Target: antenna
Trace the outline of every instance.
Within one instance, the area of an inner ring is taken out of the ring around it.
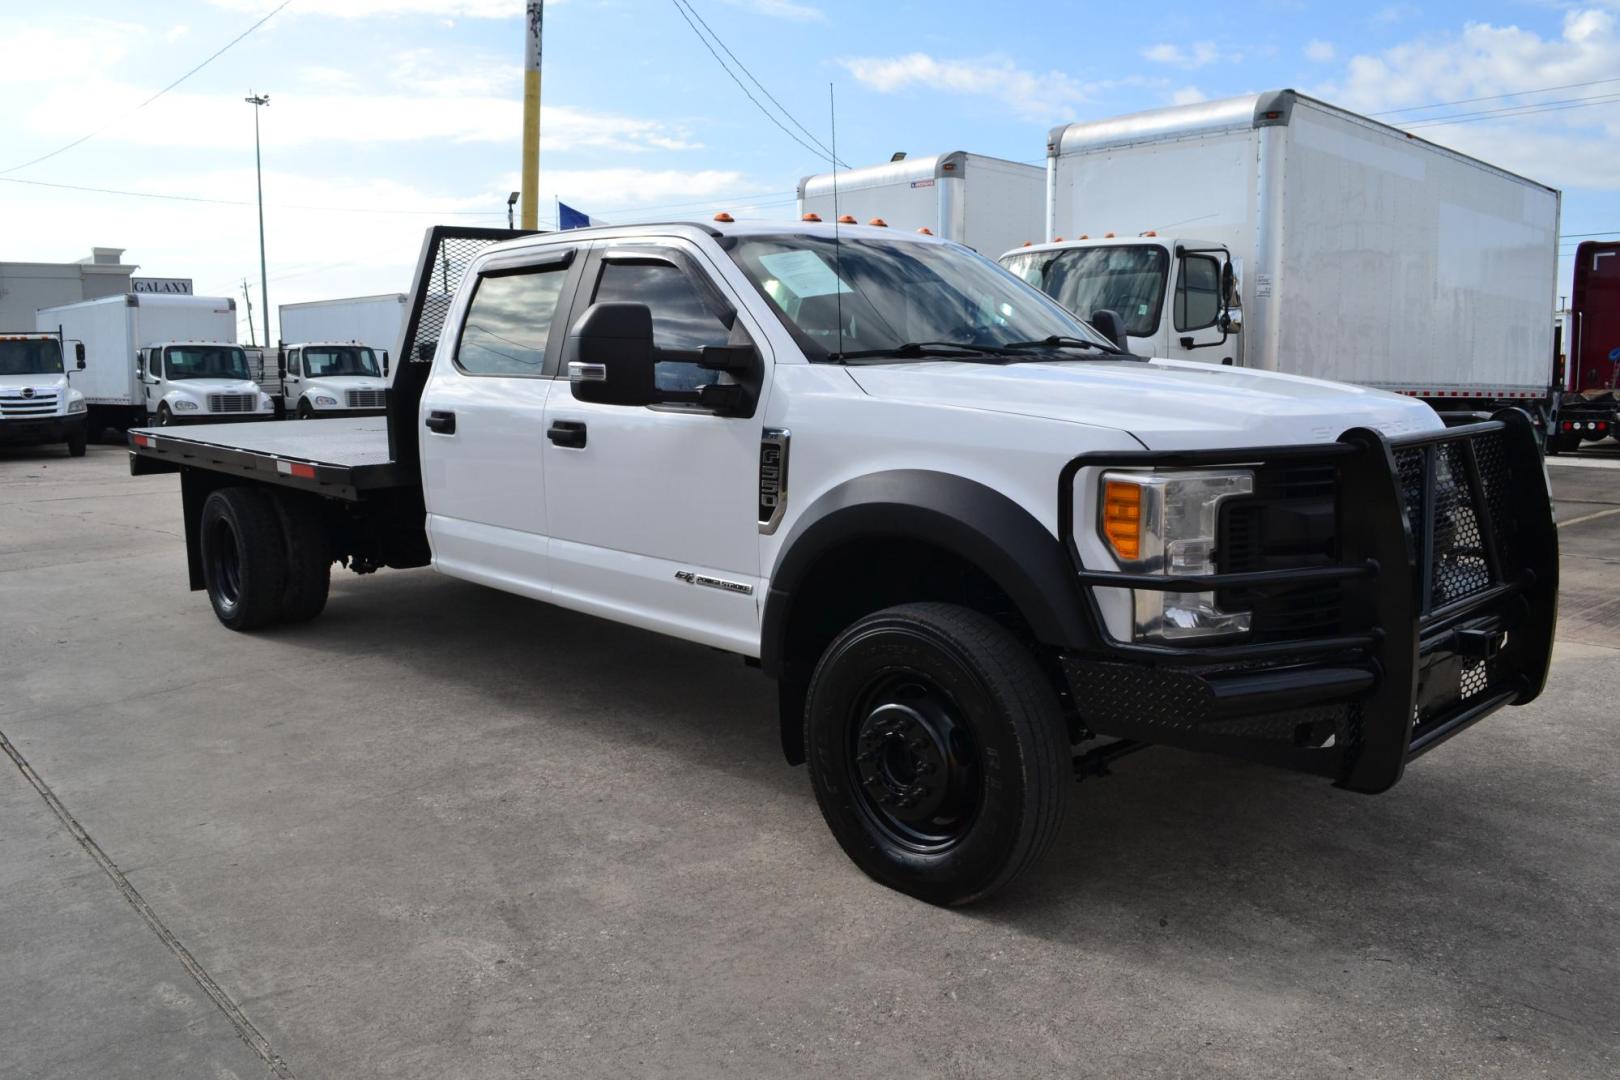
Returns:
[[[836,107],[833,82],[829,82],[829,96],[832,178],[835,254],[835,309],[837,321],[838,352],[841,360],[844,349],[844,327],[841,300],[843,288],[841,269],[840,216],[838,198],[838,160],[836,152]]]

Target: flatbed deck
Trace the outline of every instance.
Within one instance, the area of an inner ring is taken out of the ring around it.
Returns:
[[[134,429],[130,431],[131,473],[142,474],[174,471],[189,466],[230,473],[348,500],[359,500],[369,493],[417,485],[417,464],[413,461],[402,464],[391,460],[386,416],[305,421],[274,421]]]

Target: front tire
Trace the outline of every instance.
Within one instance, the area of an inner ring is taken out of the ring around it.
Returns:
[[[80,458],[86,456],[88,440],[88,429],[82,426],[77,430],[69,433],[66,442],[68,452],[71,457]]]
[[[823,655],[811,680],[806,709],[806,755],[817,800],[830,828],[849,857],[875,881],[930,903],[953,906],[984,897],[1009,883],[1043,854],[1057,833],[1073,781],[1066,725],[1053,687],[1029,650],[998,622],[969,608],[922,602],[894,607],[865,617],[840,634]]]
[[[317,497],[283,492],[275,500],[287,554],[287,578],[281,604],[281,619],[287,622],[303,622],[314,618],[324,610],[329,594],[331,565],[333,561],[330,541]]]
[[[307,400],[300,400],[296,410],[296,418],[300,420],[311,420],[315,418],[314,409]]]
[[[172,414],[167,405],[165,404],[159,407],[156,420],[156,426],[165,427],[174,425],[174,419]]]
[[[288,558],[280,518],[268,495],[250,487],[226,487],[210,493],[203,507],[200,523],[201,557],[207,591],[218,620],[233,631],[250,631],[279,621],[287,577]]]

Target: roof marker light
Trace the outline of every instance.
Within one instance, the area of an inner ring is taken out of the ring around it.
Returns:
[[[1063,242],[1064,237],[1060,236],[1055,236],[1051,242],[1056,243]]]
[[[869,220],[868,225],[875,227],[887,227],[887,222],[880,217],[875,217]]]
[[[924,226],[916,230],[919,234],[932,236],[934,235],[928,227]]]
[[[846,215],[840,215],[837,220],[839,224],[847,224],[854,225],[858,223],[852,215],[844,214]]]
[[[801,220],[805,222],[809,222],[820,223],[822,220],[820,216],[813,212],[808,212],[802,215]]]
[[[1032,242],[1027,240],[1022,243],[1021,247],[1027,247],[1032,246]]]
[[[731,223],[735,221],[732,215],[724,211],[715,214],[713,220],[722,223]]]
[[[1077,238],[1082,241],[1089,240],[1089,234],[1082,234]]]
[[[1148,230],[1139,234],[1143,237],[1157,237],[1157,233],[1156,230]]]
[[[1104,233],[1104,238],[1115,238],[1115,234],[1112,230]]]

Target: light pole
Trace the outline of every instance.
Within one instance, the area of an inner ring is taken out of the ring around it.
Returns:
[[[524,82],[524,101],[522,135],[521,190],[520,220],[522,229],[535,231],[538,227],[538,186],[540,141],[540,115],[543,0],[526,0]]]
[[[254,106],[255,152],[256,177],[258,192],[258,210],[261,271],[261,297],[262,315],[267,349],[271,343],[271,335],[269,319],[270,310],[267,295],[267,280],[262,185],[262,172],[259,130],[259,108],[268,105],[271,101],[268,95],[259,95],[251,92],[244,100]]]
[[[517,190],[510,193],[507,201],[508,219],[508,226],[509,230],[515,229],[513,217],[515,204],[519,201],[520,194]]]

